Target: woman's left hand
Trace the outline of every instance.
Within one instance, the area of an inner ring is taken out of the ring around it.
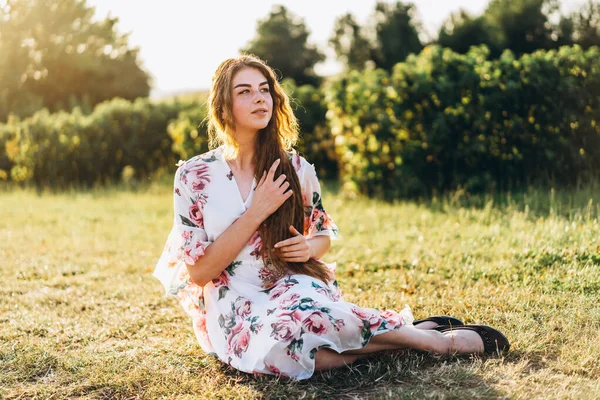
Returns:
[[[290,232],[295,236],[279,242],[273,246],[278,249],[282,260],[288,262],[307,262],[312,257],[310,244],[306,238],[292,226],[290,226]]]

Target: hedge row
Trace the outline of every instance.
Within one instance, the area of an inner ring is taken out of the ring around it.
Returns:
[[[504,189],[535,182],[565,184],[596,179],[600,166],[600,49],[594,48],[584,51],[576,46],[547,52],[541,51],[517,58],[507,51],[499,60],[489,60],[486,47],[473,48],[466,56],[433,46],[397,65],[391,74],[381,70],[354,71],[333,79],[322,90],[307,85],[296,87],[292,81],[284,81],[284,88],[294,99],[293,104],[302,132],[297,150],[316,165],[321,178],[337,178],[339,166],[346,187],[368,195],[390,199],[461,187],[474,191],[496,187]],[[174,101],[154,103],[146,99],[133,102],[116,99],[99,105],[87,116],[77,110],[52,114],[42,111],[23,121],[12,119],[0,126],[0,180],[30,181],[39,186],[59,187],[83,184],[101,184],[133,176],[142,177],[161,168],[172,168],[176,160],[189,158],[208,149],[205,123],[206,105],[198,101]]]
[[[167,126],[181,111],[193,106],[193,103],[165,102],[156,104],[142,99],[132,102],[121,99],[116,99],[98,105],[90,115],[84,115],[77,109],[70,113],[62,112],[51,114],[45,109],[22,121],[12,118],[5,124],[0,124],[0,145],[5,151],[0,153],[0,174],[5,178],[17,182],[31,181],[36,185],[57,188],[78,185],[103,184],[120,180],[123,174],[140,177],[176,162],[176,158],[171,149],[171,141],[166,134]]]
[[[45,109],[22,121],[12,118],[5,124],[0,124],[0,180],[10,180],[16,182],[30,182],[39,187],[61,188],[76,185],[92,185],[118,181],[122,179],[141,178],[161,168],[172,168],[178,159],[187,159],[208,150],[208,145],[205,119],[207,110],[205,102],[191,100],[154,103],[145,98],[132,102],[121,99],[115,99],[98,105],[91,114],[85,115],[77,109],[70,113],[62,112],[51,114]],[[288,80],[285,84],[287,90],[295,96],[294,106],[302,131],[298,150],[319,167],[323,178],[338,177],[332,138],[325,124],[326,109],[322,95],[317,89],[307,85],[298,87]]]
[[[565,47],[555,51],[540,51],[517,59],[508,51],[498,60],[490,61],[486,47],[473,48],[467,55],[461,55],[435,45],[397,65],[391,75],[381,70],[352,72],[333,81],[327,90],[330,121],[346,187],[367,194],[391,199],[403,196],[419,195],[462,186],[473,192],[494,187],[505,189],[535,182],[561,184],[595,179],[600,169],[600,52],[597,47],[584,51],[578,47]]]

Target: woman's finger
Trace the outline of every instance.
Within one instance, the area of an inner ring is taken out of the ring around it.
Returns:
[[[304,262],[308,261],[309,258],[307,257],[292,257],[288,258],[282,258],[283,261],[290,262]]]
[[[290,225],[290,231],[293,235],[298,236],[302,236],[302,234],[292,225]]]
[[[275,181],[274,183],[276,187],[280,187],[286,179],[286,175],[285,174],[281,174]]]
[[[286,258],[293,257],[303,257],[308,255],[309,254],[308,250],[295,250],[297,251],[286,252],[281,254],[282,257],[288,257]]]
[[[257,186],[257,187],[263,184],[265,180],[267,175],[267,172],[266,169],[263,173],[261,178]]]
[[[282,204],[290,197],[293,195],[293,191],[290,189],[282,194],[283,197],[281,203]]]
[[[295,238],[290,238],[279,242],[274,245],[275,248],[281,248],[289,245],[295,243],[291,240]]]
[[[281,190],[284,191],[290,186],[290,185],[289,181],[285,181],[280,187]]]
[[[306,251],[308,250],[308,246],[306,246],[300,243],[292,245],[291,245],[279,248],[279,249],[282,254],[286,254],[291,253],[298,251]]]
[[[275,248],[279,248],[284,247],[302,242],[304,238],[305,237],[299,236],[294,236],[279,242],[274,245]]]
[[[255,190],[261,187],[265,180],[266,175],[266,171],[264,171],[264,172],[260,179],[254,188],[254,190]]]
[[[269,182],[272,182],[274,179],[274,175],[277,168],[280,162],[280,160],[278,157],[277,161],[276,159],[270,168],[269,171],[267,175],[267,179],[271,178],[270,179]]]

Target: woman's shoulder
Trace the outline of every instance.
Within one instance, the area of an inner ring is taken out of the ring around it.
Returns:
[[[306,158],[295,151],[289,151],[285,153],[287,153],[288,157],[292,164],[297,174],[300,176],[308,170],[310,169],[314,169],[314,165],[310,163]]]
[[[192,172],[194,172],[194,176],[206,176],[210,174],[211,166],[215,165],[214,162],[220,159],[221,155],[221,149],[217,148],[198,155],[194,156],[187,160],[181,160],[176,164],[178,168],[176,172],[176,178],[186,183],[188,179],[187,176]]]
[[[187,160],[181,160],[175,165],[181,170],[189,170],[200,165],[206,164],[210,164],[218,160],[221,156],[221,148],[217,148],[206,152],[192,157]]]

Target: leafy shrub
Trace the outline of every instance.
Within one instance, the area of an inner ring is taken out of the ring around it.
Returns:
[[[593,180],[600,167],[600,50],[595,48],[584,51],[577,46],[550,51],[539,51],[517,59],[509,52],[505,52],[499,60],[489,60],[486,47],[474,47],[467,55],[460,55],[449,50],[433,46],[397,65],[391,75],[381,70],[351,72],[334,80],[329,87],[327,99],[333,133],[346,187],[367,194],[391,199],[402,196],[418,195],[460,187],[474,192],[492,187],[511,188],[534,182],[561,184]]]

